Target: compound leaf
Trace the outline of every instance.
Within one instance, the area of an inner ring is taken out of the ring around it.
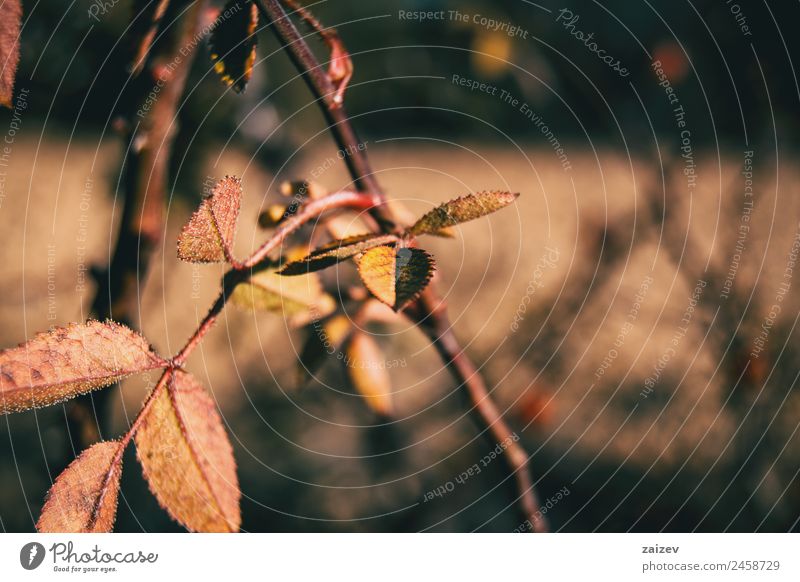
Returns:
[[[181,231],[178,241],[178,257],[184,261],[202,263],[225,262],[232,257],[232,248],[241,201],[242,191],[241,181],[235,177],[227,176],[216,184],[210,196],[204,200]]]
[[[125,326],[112,322],[89,321],[85,324],[72,324],[39,334],[28,342],[17,347],[0,352],[0,413],[14,412],[53,404],[111,384],[129,375],[166,366],[166,362],[153,352],[144,338]]]
[[[363,252],[377,246],[393,244],[399,239],[393,235],[384,235],[367,234],[358,235],[339,240],[333,241],[315,250],[302,259],[287,264],[278,272],[282,275],[290,276],[303,274],[324,269]]]
[[[415,248],[379,246],[368,250],[357,258],[359,274],[366,287],[375,297],[398,312],[422,292],[430,280],[435,270],[435,264],[431,256],[424,250]]]
[[[300,326],[328,315],[335,309],[335,303],[332,297],[324,292],[318,277],[313,273],[295,277],[282,277],[273,267],[256,273],[247,281],[237,285],[231,295],[231,302],[240,308],[282,313],[293,326]]]
[[[241,495],[239,488],[233,451],[214,402],[199,382],[188,373],[177,371],[149,409],[135,437],[138,458],[151,491],[170,516],[191,531],[204,532],[226,532],[239,530],[241,520],[239,503]]]
[[[49,492],[36,528],[40,533],[98,533],[111,531],[115,520],[122,464],[122,444],[116,440],[96,444],[86,450],[59,475]]]
[[[490,214],[514,202],[519,194],[501,191],[487,191],[467,195],[447,202],[430,211],[421,217],[409,230],[411,234],[416,236],[424,234],[442,235],[441,231],[446,228]]]
[[[20,0],[3,0],[0,4],[0,105],[12,108],[13,92],[15,77],[20,55],[19,41],[22,9]]]
[[[256,55],[257,38],[255,33],[258,27],[258,12],[255,3],[248,0],[229,0],[220,14],[211,33],[210,42],[211,57],[216,72],[227,86],[232,86],[235,92],[240,93],[244,90],[251,77]]]
[[[348,346],[346,362],[348,374],[356,391],[363,396],[368,406],[376,413],[383,416],[389,416],[393,410],[391,381],[386,366],[384,354],[375,340],[363,332],[355,332]]]

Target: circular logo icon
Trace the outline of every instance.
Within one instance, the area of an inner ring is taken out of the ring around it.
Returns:
[[[30,542],[23,546],[20,552],[20,562],[23,568],[27,570],[32,570],[40,566],[44,559],[46,552],[44,546],[37,542]]]

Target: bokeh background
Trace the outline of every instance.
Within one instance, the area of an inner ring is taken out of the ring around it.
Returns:
[[[439,265],[436,283],[447,299],[457,333],[531,457],[532,471],[552,529],[562,531],[797,531],[800,514],[800,416],[797,269],[800,97],[797,73],[799,4],[750,0],[562,2],[419,1],[325,2],[309,4],[323,23],[339,29],[357,68],[345,100],[387,194],[416,213],[468,191],[497,188],[521,192],[517,205],[459,229],[455,239],[427,242]],[[391,370],[397,415],[389,423],[378,419],[349,388],[341,368],[332,360],[312,384],[298,389],[295,359],[304,337],[276,316],[230,311],[188,364],[215,396],[232,437],[243,494],[244,531],[512,531],[520,526],[513,488],[501,459],[431,502],[425,494],[451,482],[490,451],[457,388],[420,331],[398,321],[370,328],[389,357],[403,363]],[[127,78],[121,40],[132,2],[120,0],[96,21],[88,18],[89,1],[26,3],[17,93],[25,91],[27,106],[18,118],[0,111],[0,132],[12,141],[2,167],[0,345],[13,346],[45,328],[85,319],[96,287],[85,269],[107,265],[121,208],[119,169],[125,145],[111,127]],[[267,29],[262,31],[252,83],[241,97],[229,92],[213,74],[205,44],[191,72],[171,166],[168,224],[150,276],[141,290],[139,326],[161,353],[173,353],[189,336],[217,293],[220,269],[179,263],[174,252],[177,233],[203,194],[203,183],[230,173],[242,176],[246,193],[237,247],[242,256],[268,235],[255,227],[257,211],[276,200],[279,181],[315,175],[330,190],[349,186],[342,165],[325,163],[337,154],[309,95]],[[31,531],[53,479],[75,455],[62,406],[2,417],[0,433],[0,530]],[[180,531],[150,496],[131,449],[126,456],[117,531]],[[147,392],[145,381],[133,379],[113,389],[110,439],[124,431]],[[573,32],[582,31],[628,70],[623,77],[598,58]],[[413,10],[444,11],[444,19],[421,21],[399,15]],[[658,62],[678,101],[671,104],[652,63]],[[454,81],[454,75],[498,88],[474,91]],[[484,18],[519,28],[494,30]],[[353,271],[342,266],[337,276],[353,282]]]

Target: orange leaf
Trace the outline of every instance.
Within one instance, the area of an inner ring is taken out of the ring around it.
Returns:
[[[364,397],[367,404],[373,411],[383,416],[390,416],[393,410],[391,381],[386,366],[384,355],[378,344],[368,335],[362,332],[357,332],[353,336],[347,350],[347,356],[346,363],[349,376],[356,391]]]
[[[112,322],[89,321],[85,324],[74,324],[39,334],[28,342],[17,347],[0,352],[0,413],[14,412],[53,404],[108,385],[132,374],[165,366],[166,362],[152,351],[144,338],[125,326]]]
[[[433,259],[426,251],[416,248],[400,248],[381,246],[367,250],[357,259],[359,274],[366,287],[375,297],[398,312],[419,294],[427,285],[436,269]]]
[[[238,531],[241,519],[239,505],[240,493],[232,449],[214,402],[195,378],[187,373],[177,371],[166,389],[161,392],[145,417],[135,437],[138,457],[151,490],[170,516],[191,531],[210,532]]]
[[[514,202],[518,194],[500,191],[488,191],[469,195],[454,199],[441,205],[422,216],[409,230],[411,234],[416,236],[424,234],[442,235],[441,231],[446,228],[490,214]]]
[[[110,532],[113,528],[116,512],[122,466],[121,444],[117,441],[110,441],[96,444],[86,450],[66,468],[56,480],[48,494],[47,499],[36,527],[40,533],[93,533]]]
[[[22,13],[21,0],[1,0],[0,5],[0,105],[12,108],[13,90],[16,72],[20,54],[19,44],[20,28]]]
[[[240,206],[242,189],[239,178],[227,176],[216,184],[210,196],[203,201],[188,223],[183,228],[178,240],[178,257],[185,261],[202,263],[223,262],[231,260],[231,252]]]

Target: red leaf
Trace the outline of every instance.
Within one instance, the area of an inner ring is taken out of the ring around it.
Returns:
[[[121,444],[117,441],[97,443],[85,451],[67,467],[56,480],[49,492],[47,499],[36,527],[40,532],[55,533],[85,533],[108,532],[112,530],[115,518],[122,465]]]
[[[229,261],[232,257],[232,248],[241,201],[242,189],[240,179],[227,176],[216,184],[210,196],[203,201],[188,223],[183,228],[178,240],[178,257],[184,261],[205,263]]]
[[[166,366],[166,362],[153,352],[144,338],[125,326],[112,322],[89,321],[85,324],[74,324],[42,333],[18,347],[0,352],[0,413],[14,412],[49,405],[111,384],[129,375]]]

